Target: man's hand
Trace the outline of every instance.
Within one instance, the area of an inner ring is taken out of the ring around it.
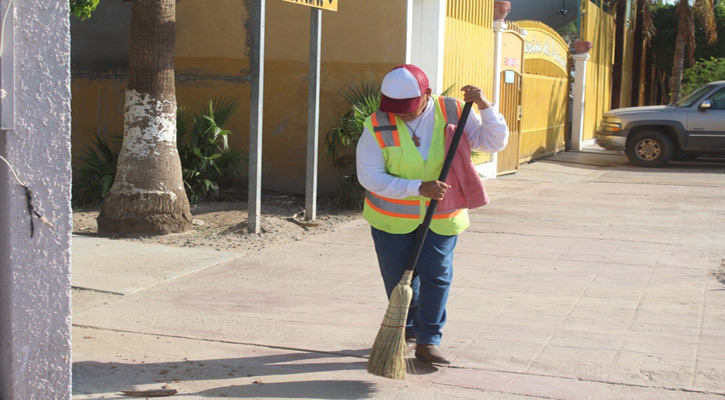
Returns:
[[[464,102],[474,102],[478,107],[481,110],[489,108],[493,106],[491,102],[487,100],[480,88],[472,85],[467,85],[460,89],[464,92]]]
[[[447,190],[450,189],[450,185],[449,185],[441,181],[435,180],[433,181],[422,182],[419,191],[420,195],[426,197],[439,201],[443,200],[444,197]]]

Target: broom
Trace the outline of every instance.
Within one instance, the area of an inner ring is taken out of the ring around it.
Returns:
[[[398,284],[393,290],[389,298],[389,304],[380,327],[373,344],[367,366],[367,371],[371,374],[388,378],[403,380],[406,376],[406,367],[405,356],[408,350],[405,340],[405,327],[407,319],[408,311],[413,294],[411,284],[413,272],[417,264],[437,204],[437,200],[431,200],[422,224],[418,231],[412,253],[402,277]],[[472,106],[472,102],[467,102],[463,109],[438,180],[445,181],[462,135],[464,127]]]

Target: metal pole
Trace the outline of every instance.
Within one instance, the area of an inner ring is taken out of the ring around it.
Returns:
[[[308,116],[307,164],[306,177],[305,220],[310,221],[316,218],[317,179],[318,159],[319,105],[320,55],[322,10],[313,8],[311,11],[310,28],[310,56],[309,79]]]
[[[259,233],[261,229],[260,223],[261,201],[261,178],[262,156],[263,110],[264,62],[265,10],[265,0],[253,0],[251,4],[251,38],[250,59],[251,81],[250,117],[249,176],[248,201],[248,233]]]

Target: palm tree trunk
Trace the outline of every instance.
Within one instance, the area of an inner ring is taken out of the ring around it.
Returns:
[[[670,103],[676,102],[680,99],[681,87],[685,54],[685,49],[686,41],[682,32],[678,32],[674,54],[674,57],[672,73],[670,80]]]
[[[134,0],[132,8],[131,35],[129,49],[129,75],[125,103],[124,139],[118,162],[117,172],[113,186],[103,204],[98,220],[99,233],[123,235],[138,234],[163,234],[188,230],[191,226],[191,215],[183,184],[181,165],[176,145],[176,109],[174,70],[175,23],[175,0]]]
[[[683,70],[686,48],[689,47],[689,55],[690,63],[694,64],[694,48],[695,44],[694,33],[694,20],[692,11],[688,0],[680,0],[678,7],[678,32],[674,54],[672,74],[670,81],[670,102],[673,103],[680,99]]]
[[[621,108],[622,86],[622,75],[624,56],[624,48],[626,47],[624,41],[625,36],[626,14],[627,0],[618,0],[616,4],[615,36],[614,57],[612,84],[610,109]]]

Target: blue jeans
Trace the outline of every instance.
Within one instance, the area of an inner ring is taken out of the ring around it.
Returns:
[[[420,255],[412,282],[413,296],[409,310],[406,331],[406,336],[415,335],[418,344],[441,344],[442,328],[446,321],[446,304],[453,275],[452,266],[453,252],[457,242],[457,236],[445,236],[429,231],[427,235]],[[399,282],[406,267],[414,246],[417,230],[407,234],[391,234],[371,227],[380,269],[388,297]]]

